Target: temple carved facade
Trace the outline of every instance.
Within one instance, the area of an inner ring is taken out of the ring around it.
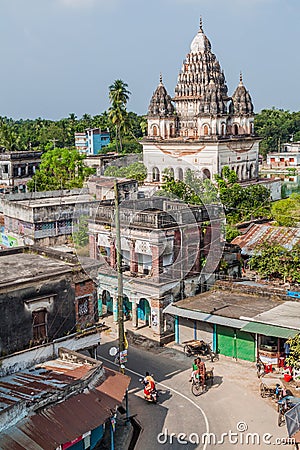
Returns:
[[[147,118],[148,122],[148,134],[142,142],[143,146],[144,163],[148,171],[147,181],[161,183],[163,172],[166,168],[173,174],[175,179],[183,180],[187,169],[193,170],[201,177],[212,178],[214,174],[221,174],[223,166],[228,166],[236,172],[240,181],[255,180],[258,176],[258,151],[259,139],[254,132],[254,112],[251,96],[244,85],[241,73],[239,83],[233,94],[229,96],[224,73],[215,55],[212,51],[210,42],[203,30],[202,21],[200,21],[200,27],[190,46],[190,50],[183,63],[178,79],[173,99],[168,93],[163,83],[162,76],[150,102]]]

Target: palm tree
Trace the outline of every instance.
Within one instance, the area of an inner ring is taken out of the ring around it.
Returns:
[[[20,141],[20,138],[13,129],[12,127],[5,123],[1,125],[0,130],[0,147],[4,147],[8,152],[20,150],[22,149],[22,145]]]
[[[109,88],[109,98],[111,105],[109,109],[109,117],[112,123],[116,129],[116,146],[118,151],[118,141],[120,146],[120,150],[122,153],[122,134],[121,132],[124,127],[126,123],[127,115],[126,106],[129,99],[130,91],[127,90],[128,85],[124,82],[118,78]]]

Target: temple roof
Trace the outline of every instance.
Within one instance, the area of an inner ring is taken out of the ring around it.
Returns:
[[[194,38],[191,44],[191,53],[197,53],[202,52],[209,51],[211,50],[211,46],[210,42],[205,34],[204,35],[202,23],[202,18],[200,18],[200,26],[199,30],[197,34]]]
[[[160,75],[160,81],[158,86],[152,96],[148,110],[148,116],[155,116],[166,117],[170,116],[174,114],[174,107],[172,103],[171,98],[166,89],[162,81],[162,75]]]
[[[232,96],[232,101],[230,107],[230,112],[235,115],[238,114],[253,114],[253,106],[250,94],[249,93],[245,87],[243,83],[242,74],[240,74],[240,80],[239,84],[234,92]]]
[[[203,30],[202,21],[200,19],[200,27],[198,33],[194,38],[191,45],[191,51],[187,55],[178,77],[178,81],[175,90],[175,102],[187,99],[198,99],[200,103],[199,108],[199,112],[211,114],[227,113],[226,103],[229,99],[227,93],[228,90],[225,79],[224,74],[216,57],[211,50],[211,45]]]

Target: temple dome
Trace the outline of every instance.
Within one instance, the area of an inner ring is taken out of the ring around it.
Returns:
[[[200,28],[197,34],[194,38],[191,44],[190,50],[193,54],[205,52],[211,50],[211,46],[210,42],[205,34],[204,34],[202,26],[202,19],[200,22]]]

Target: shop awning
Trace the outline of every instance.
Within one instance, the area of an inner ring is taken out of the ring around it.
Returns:
[[[240,329],[247,324],[247,321],[228,317],[221,316],[214,314],[206,313],[199,311],[192,310],[178,307],[170,303],[162,312],[168,314],[185,318],[193,320],[215,324]]]
[[[241,328],[241,331],[269,336],[277,337],[286,339],[295,337],[296,335],[300,333],[300,330],[285,328],[273,325],[265,324],[257,322],[250,322]]]

